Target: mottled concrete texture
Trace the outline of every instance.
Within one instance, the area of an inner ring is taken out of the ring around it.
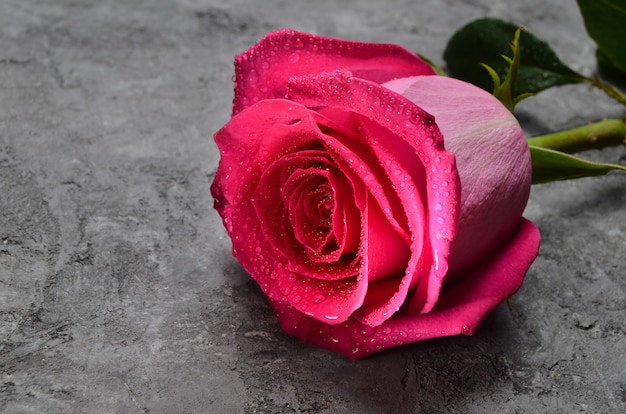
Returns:
[[[219,158],[211,134],[228,119],[232,94],[232,58],[270,30],[285,27],[350,39],[399,43],[439,62],[448,37],[469,20],[487,15],[505,18],[526,26],[550,42],[565,62],[588,75],[595,71],[593,43],[586,36],[574,0],[473,0],[469,1],[351,0],[288,1],[284,0],[4,0],[0,2],[0,411],[11,413],[483,413],[626,413],[626,173],[534,187],[526,215],[537,223],[543,234],[541,253],[511,307],[498,307],[474,337],[452,337],[407,346],[356,362],[294,340],[281,331],[262,294],[230,255],[230,246],[208,191]],[[518,114],[528,134],[571,127],[607,116],[621,116],[621,109],[601,94],[579,84],[544,93],[520,105]],[[590,159],[626,163],[626,149],[616,148],[585,153]]]

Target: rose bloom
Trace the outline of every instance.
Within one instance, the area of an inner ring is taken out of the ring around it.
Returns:
[[[488,313],[518,290],[539,249],[539,231],[522,216],[530,192],[531,166],[529,151],[523,132],[513,115],[492,95],[468,83],[437,75],[427,63],[400,46],[346,41],[287,30],[273,32],[235,59],[235,91],[232,119],[214,135],[221,157],[211,189],[217,209],[232,240],[232,252],[268,297],[284,331],[302,340],[356,358],[398,345],[455,334],[473,334]]]

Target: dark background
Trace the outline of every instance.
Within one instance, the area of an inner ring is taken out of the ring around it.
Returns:
[[[548,413],[617,413],[626,411],[626,190],[626,173],[534,187],[526,215],[538,224],[543,234],[541,253],[511,307],[498,307],[474,337],[445,338],[398,348],[358,362],[302,343],[282,333],[262,294],[230,255],[230,242],[212,205],[209,188],[219,158],[211,134],[230,118],[232,58],[271,30],[284,27],[355,40],[399,43],[442,64],[441,54],[454,31],[475,17],[496,16],[521,24],[549,42],[567,64],[589,76],[595,69],[594,50],[573,0],[384,1],[190,0],[5,0],[0,3],[0,410],[9,413]],[[519,105],[517,113],[529,135],[566,128],[624,113],[612,100],[582,84],[543,92]],[[626,149],[614,148],[583,154],[589,159],[625,163]]]

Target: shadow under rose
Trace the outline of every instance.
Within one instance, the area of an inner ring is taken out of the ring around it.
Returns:
[[[497,407],[505,402],[512,389],[523,388],[527,379],[520,367],[519,342],[529,341],[516,329],[515,316],[504,304],[491,314],[473,337],[461,336],[436,339],[396,348],[356,361],[350,360],[340,355],[296,340],[282,331],[266,299],[254,282],[249,282],[233,289],[233,299],[241,325],[236,336],[238,358],[235,368],[248,393],[244,408],[245,412],[270,413],[336,412],[387,413],[452,412],[465,412],[470,404],[474,408]]]

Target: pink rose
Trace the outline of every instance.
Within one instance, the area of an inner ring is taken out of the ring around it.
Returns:
[[[234,255],[257,282],[268,298],[284,330],[300,339],[357,358],[397,345],[461,333],[471,335],[489,312],[518,290],[528,269],[538,253],[539,233],[534,224],[521,217],[529,195],[531,176],[529,149],[516,119],[493,96],[469,84],[435,74],[429,65],[400,46],[345,41],[285,30],[270,33],[256,45],[236,58],[235,94],[232,119],[214,136],[222,157],[212,186],[215,205],[231,238]]]

